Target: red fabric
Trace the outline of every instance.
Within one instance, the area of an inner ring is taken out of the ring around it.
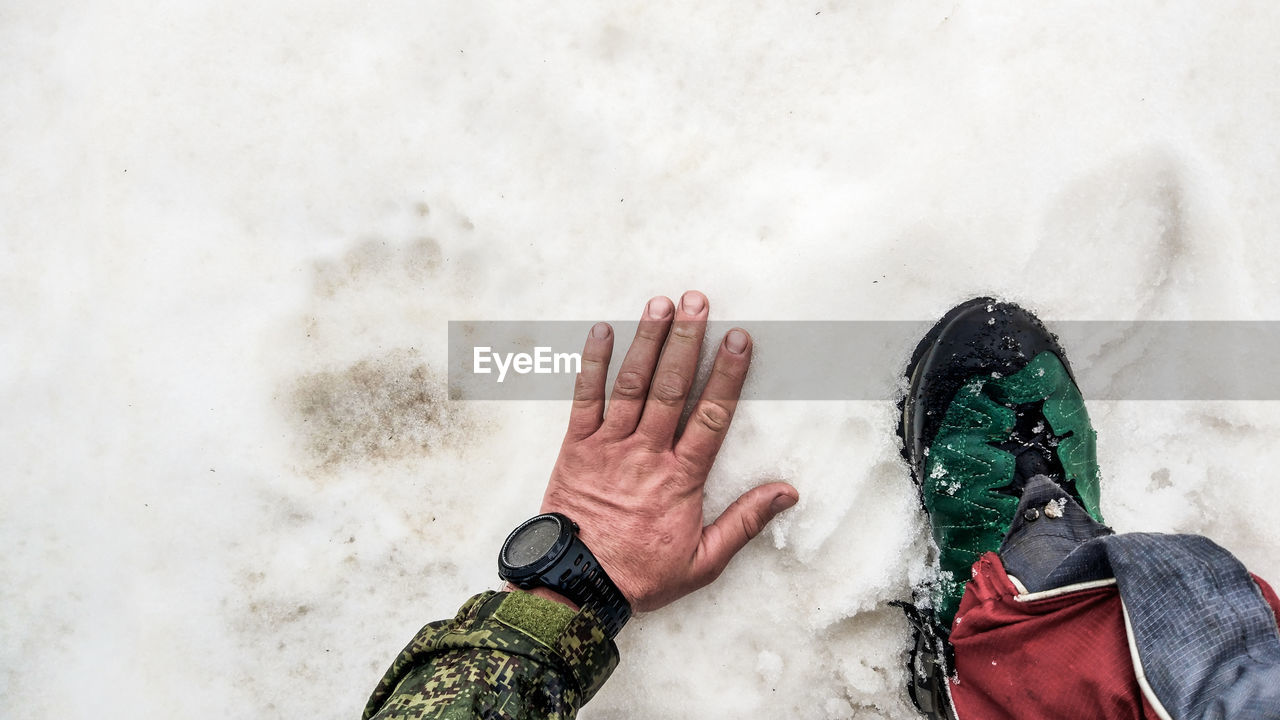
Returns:
[[[1032,602],[1015,601],[1017,593],[996,553],[986,553],[973,565],[973,579],[967,586],[950,638],[955,648],[956,678],[952,680],[951,691],[959,718],[987,720],[1034,718],[1053,720],[1106,718],[1110,720],[1157,718],[1145,707],[1131,662],[1118,592],[1113,585]]]

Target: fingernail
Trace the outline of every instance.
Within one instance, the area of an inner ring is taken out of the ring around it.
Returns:
[[[770,508],[772,513],[776,514],[786,510],[794,506],[797,502],[797,498],[784,494],[780,494],[773,499]]]
[[[685,312],[692,315],[700,313],[705,308],[705,300],[701,294],[694,292],[687,292],[682,298],[682,306]]]
[[[610,326],[607,323],[601,322],[594,325],[591,331],[591,336],[598,339],[604,339],[609,337],[611,330]]]
[[[742,330],[733,329],[727,334],[724,342],[726,349],[735,354],[740,354],[746,349],[748,341],[747,335]]]
[[[648,303],[647,310],[650,317],[654,319],[665,319],[674,309],[670,300],[664,296],[654,298]]]

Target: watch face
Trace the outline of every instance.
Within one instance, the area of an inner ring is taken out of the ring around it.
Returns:
[[[559,538],[561,529],[559,521],[551,517],[540,517],[519,530],[510,539],[504,551],[504,560],[510,566],[517,568],[529,565],[545,557]]]

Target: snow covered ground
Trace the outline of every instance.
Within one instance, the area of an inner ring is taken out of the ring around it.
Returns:
[[[386,665],[422,623],[450,615],[467,596],[495,585],[495,551],[508,530],[536,510],[568,410],[565,402],[447,402],[444,383],[447,320],[632,320],[650,295],[703,289],[720,320],[928,320],[976,292],[997,292],[1054,319],[1278,319],[1280,160],[1277,144],[1280,5],[1260,2],[911,3],[882,1],[631,3],[260,2],[100,3],[48,0],[0,7],[0,353],[4,414],[0,482],[0,715],[7,717],[354,718]],[[708,487],[709,515],[754,483],[782,477],[801,489],[801,503],[742,553],[717,585],[633,622],[619,639],[624,662],[582,718],[913,718],[902,688],[906,625],[890,607],[924,571],[925,532],[895,440],[892,398],[877,402],[744,402]],[[1091,402],[1100,440],[1104,511],[1117,527],[1212,535],[1265,577],[1280,579],[1280,527],[1273,515],[1280,405],[1272,402]]]

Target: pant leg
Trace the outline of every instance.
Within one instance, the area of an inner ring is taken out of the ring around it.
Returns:
[[[1013,584],[998,555],[988,552],[975,565],[951,633],[955,671],[949,688],[959,720],[1020,720],[1034,717],[1043,720],[1137,720],[1158,717],[1145,700],[1131,662],[1120,598],[1113,579],[1039,593],[1028,593]]]
[[[1221,717],[1280,717],[1269,688],[1280,688],[1272,673],[1280,672],[1276,625],[1280,602],[1268,586],[1248,575],[1233,557],[1202,538],[1146,535],[1112,536],[1048,481],[1028,484],[1017,521],[999,554],[988,554],[977,562],[951,633],[956,671],[950,689],[959,718],[1168,718],[1204,720]]]

